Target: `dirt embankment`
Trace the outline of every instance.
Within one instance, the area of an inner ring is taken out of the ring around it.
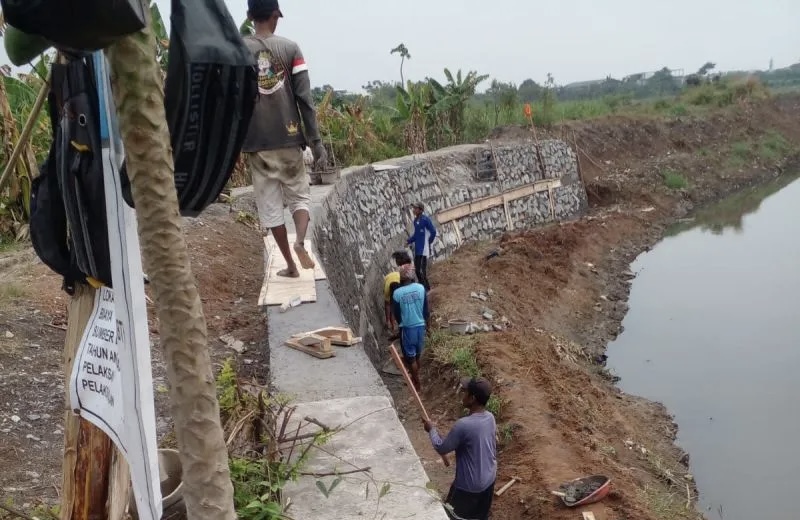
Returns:
[[[458,340],[435,334],[424,360],[424,397],[432,415],[445,429],[461,414],[454,393],[457,371],[478,370],[492,381],[501,400],[499,411],[500,452],[498,486],[517,476],[523,480],[494,501],[493,519],[575,519],[581,514],[563,507],[548,493],[565,480],[600,472],[613,478],[614,493],[602,503],[589,507],[598,520],[665,520],[698,518],[691,505],[697,494],[688,466],[689,457],[674,445],[677,428],[663,406],[621,393],[603,367],[605,345],[620,333],[631,282],[630,262],[658,240],[667,226],[699,207],[742,188],[778,176],[800,144],[800,97],[785,97],[696,117],[667,121],[614,118],[568,125],[548,133],[577,145],[582,173],[592,205],[588,216],[577,221],[506,235],[496,242],[468,245],[432,270],[434,312],[443,324],[450,318],[465,318],[482,323],[511,323],[504,330]],[[410,435],[434,483],[445,492],[453,476],[433,454],[415,408],[402,387],[394,378],[390,383]],[[527,128],[498,129],[492,137],[503,140],[532,137]],[[487,310],[496,317],[491,322],[482,317]],[[472,366],[467,353],[472,351],[478,366]]]
[[[63,442],[64,382],[62,359],[68,296],[60,290],[61,280],[39,261],[28,246],[0,253],[0,393],[3,405],[0,409],[0,490],[0,501],[28,511],[41,504],[52,505],[57,503],[61,485],[61,469]],[[193,271],[197,280],[207,321],[209,342],[214,362],[220,363],[229,356],[237,356],[240,374],[267,383],[268,359],[265,316],[257,310],[257,300],[262,281],[263,271],[253,268],[263,262],[263,246],[260,233],[236,221],[225,205],[213,205],[198,219],[186,219],[185,224]],[[165,367],[158,344],[158,321],[151,305],[149,310],[159,438],[161,444],[170,445],[171,440]],[[227,335],[243,343],[235,347],[246,350],[240,355],[218,339]]]

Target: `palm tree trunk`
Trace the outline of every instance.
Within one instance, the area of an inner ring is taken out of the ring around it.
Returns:
[[[207,329],[196,281],[192,274],[173,180],[174,168],[165,114],[161,70],[157,62],[152,27],[148,24],[148,29],[122,39],[107,50],[112,76],[112,84],[127,161],[127,172],[130,178],[135,205],[144,266],[149,276],[158,313],[161,344],[164,351],[170,388],[171,411],[183,469],[184,497],[189,518],[193,520],[234,520],[233,489],[229,472],[227,450],[220,422],[219,407],[207,343]]]
[[[401,86],[406,89],[406,85],[404,79],[403,66],[404,68],[404,57],[401,57],[401,66],[400,70],[401,76]]]

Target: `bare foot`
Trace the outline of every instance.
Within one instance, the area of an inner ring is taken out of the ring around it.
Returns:
[[[312,269],[315,267],[315,263],[312,259],[310,255],[307,251],[304,246],[298,243],[294,243],[294,250],[302,267],[305,269]]]
[[[300,260],[300,265],[305,269],[314,269],[315,264],[305,247],[299,244],[294,244],[294,252],[297,256],[297,259]]]
[[[286,268],[281,270],[276,273],[279,277],[297,278],[300,276],[299,272],[295,269]]]

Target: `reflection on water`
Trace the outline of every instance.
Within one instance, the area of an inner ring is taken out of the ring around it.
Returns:
[[[720,506],[726,520],[771,520],[800,519],[800,512],[790,499],[800,490],[800,413],[797,406],[800,380],[800,182],[794,177],[784,177],[767,185],[741,193],[697,215],[693,222],[681,225],[651,251],[638,258],[632,268],[638,275],[631,290],[630,311],[623,323],[625,330],[609,347],[609,364],[622,379],[623,390],[663,402],[675,416],[680,428],[679,443],[691,454],[692,470],[701,491],[701,503],[709,519],[717,519]]]
[[[746,189],[740,192],[696,213],[694,218],[683,221],[669,228],[664,236],[674,236],[680,233],[696,227],[720,236],[726,228],[740,233],[743,229],[743,222],[746,215],[756,212],[764,200],[800,178],[800,171],[783,175],[764,184]]]

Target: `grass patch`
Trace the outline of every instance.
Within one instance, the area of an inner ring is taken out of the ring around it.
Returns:
[[[741,141],[731,144],[731,154],[735,157],[742,159],[747,159],[751,157],[752,153],[752,147],[750,143]]]
[[[510,423],[504,423],[498,426],[498,437],[499,443],[502,447],[509,445],[513,441],[514,435],[514,425]]]
[[[686,178],[681,174],[673,170],[665,170],[662,174],[665,186],[673,190],[679,190],[684,189],[688,186],[688,182]]]
[[[13,283],[3,283],[0,287],[0,302],[8,301],[17,299],[22,298],[26,296],[26,291],[21,287]]]
[[[660,520],[670,520],[696,519],[700,516],[691,509],[686,509],[686,497],[685,492],[681,493],[670,493],[663,491],[651,486],[646,486],[639,490],[640,499],[648,505],[649,511]]]
[[[443,331],[433,331],[427,341],[434,358],[440,364],[453,366],[460,377],[481,377],[481,372],[476,355],[477,336],[471,335],[458,335]],[[501,418],[505,406],[509,403],[494,392],[485,408],[497,418]]]
[[[779,161],[791,151],[792,147],[791,145],[780,132],[774,131],[769,131],[760,141],[758,147],[758,154],[761,158],[773,161]]]

